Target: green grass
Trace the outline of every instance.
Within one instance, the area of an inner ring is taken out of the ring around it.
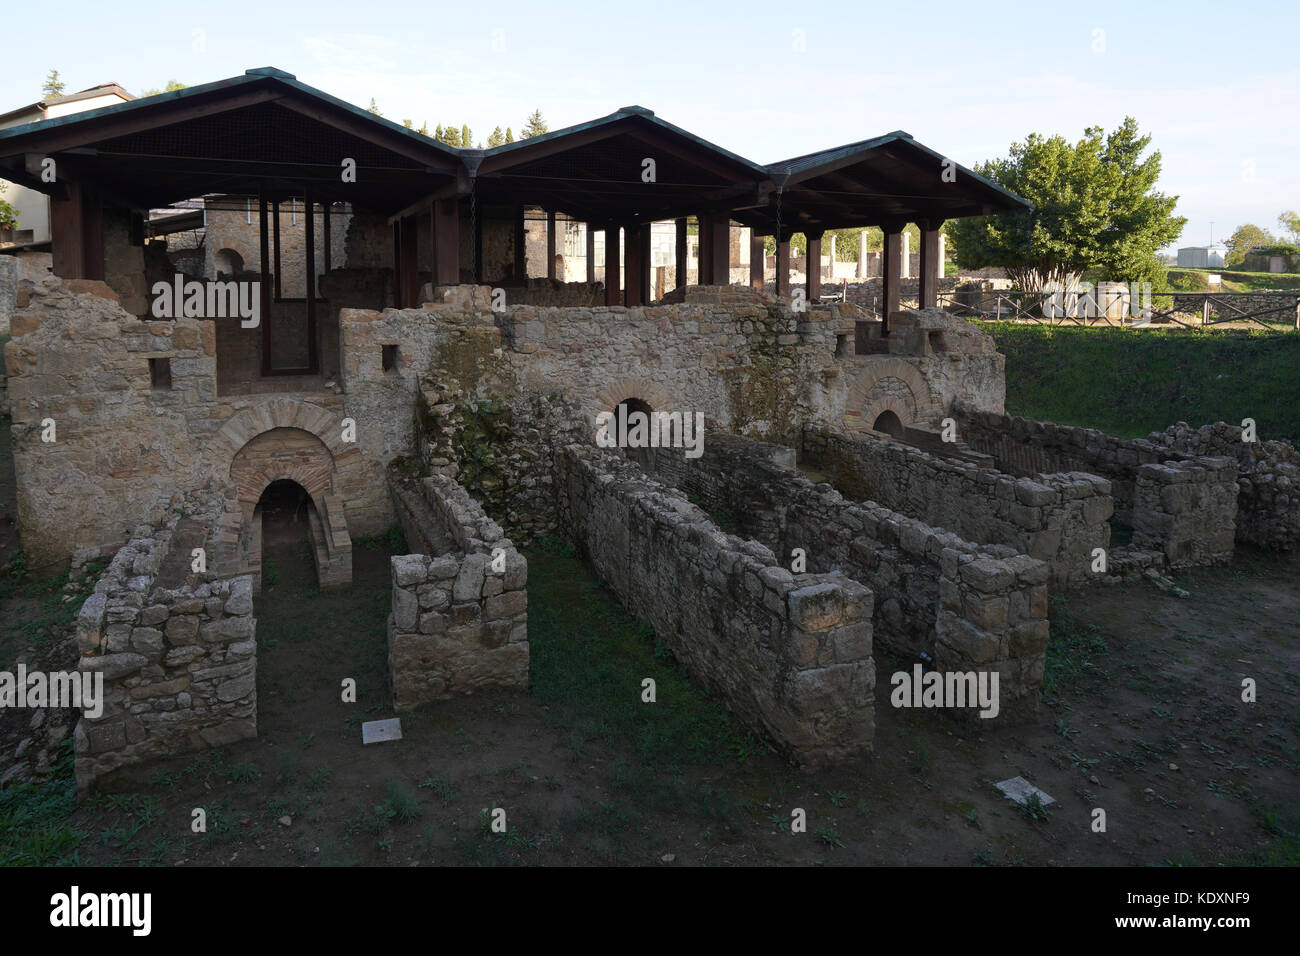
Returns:
[[[67,820],[76,808],[72,747],[70,737],[63,745],[53,775],[41,784],[25,783],[0,791],[0,866],[33,866],[74,865],[78,862],[77,849],[85,835],[81,830],[68,824]]]
[[[687,761],[715,766],[736,765],[757,749],[751,733],[687,678],[686,672],[663,653],[656,655],[656,637],[648,625],[631,619],[607,590],[592,577],[570,549],[539,549],[529,552],[529,624],[531,687],[533,695],[549,707],[548,720],[567,733],[571,748],[578,750],[593,740],[633,753],[641,769],[667,769]],[[641,679],[648,676],[656,680],[656,703],[641,702]]]
[[[1006,407],[1009,414],[1104,430],[1123,437],[1144,437],[1179,420],[1198,425],[1220,420],[1237,425],[1246,417],[1254,418],[1260,439],[1300,440],[1300,331],[1281,334],[1225,331],[1210,332],[1066,328],[990,323],[981,326],[993,335],[1006,361]]]
[[[1167,276],[1170,287],[1177,291],[1201,292],[1216,291],[1239,292],[1259,292],[1300,290],[1300,274],[1250,272],[1219,269],[1201,269],[1173,268],[1168,271]],[[1207,278],[1211,274],[1221,275],[1222,283],[1218,289],[1208,283]]]

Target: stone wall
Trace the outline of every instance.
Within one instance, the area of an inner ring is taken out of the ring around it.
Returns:
[[[1237,469],[1232,458],[1218,457],[1179,462],[1152,463],[1141,465],[1137,472],[1133,518],[1133,547],[1140,549],[1162,550],[1170,568],[1228,562],[1232,557],[1237,509]]]
[[[206,531],[198,521],[174,515],[168,525],[149,537],[133,538],[114,558],[77,614],[76,633],[81,652],[80,671],[104,675],[104,707],[97,720],[83,714],[73,733],[78,793],[84,794],[105,776],[172,754],[225,745],[256,736],[256,647],[251,578],[218,579],[216,573],[190,574],[191,546],[204,547]]]
[[[5,347],[9,394],[14,405],[13,432],[20,529],[26,553],[39,565],[114,551],[138,524],[153,522],[173,493],[213,485],[234,497],[231,469],[238,451],[264,431],[291,427],[310,432],[327,450],[330,472],[328,489],[347,509],[346,525],[354,535],[382,531],[392,520],[391,504],[383,484],[383,467],[392,456],[377,460],[360,447],[363,439],[371,441],[382,430],[335,391],[297,393],[292,396],[218,396],[216,386],[216,335],[213,320],[141,321],[121,310],[114,293],[104,283],[52,278],[21,283],[12,339]],[[358,443],[344,443],[342,421],[351,416],[357,423]],[[169,381],[155,382],[150,360],[167,370]],[[55,441],[43,441],[45,420],[54,421]],[[394,417],[388,408],[373,413],[382,420]]]
[[[926,660],[943,671],[999,670],[1003,720],[1030,717],[1037,709],[1048,634],[1047,599],[1048,565],[1003,545],[979,545],[868,501],[850,502],[827,484],[816,485],[786,464],[787,450],[731,436],[710,435],[703,457],[693,460],[661,453],[653,460],[658,475],[733,524],[740,535],[752,535],[788,564],[800,548],[811,571],[838,571],[870,587],[877,596],[872,628],[878,645],[913,660]]]
[[[1237,475],[1217,457],[1189,454],[1151,440],[1117,438],[1099,431],[982,412],[976,413],[958,405],[959,436],[973,449],[993,456],[1000,469],[1042,480],[1042,474],[1077,470],[1111,480],[1115,516],[1143,533],[1133,546],[1159,551],[1182,566],[1200,559],[1213,564],[1227,559],[1230,549],[1225,531],[1235,528],[1237,507],[1231,491]],[[1190,485],[1179,491],[1161,486]],[[1145,488],[1139,496],[1139,476]]]
[[[1108,548],[1113,507],[1108,480],[1084,473],[1041,475],[1035,479],[1019,478],[965,461],[933,455],[913,446],[867,434],[844,435],[822,426],[808,425],[804,429],[802,452],[807,462],[825,473],[836,488],[852,498],[867,499],[935,526],[950,529],[969,541],[1006,545],[1050,564],[1053,584],[1071,586],[1089,582],[1093,548]]]
[[[562,482],[561,502],[566,532],[631,615],[647,620],[692,676],[718,695],[740,719],[769,738],[790,758],[807,769],[854,758],[870,750],[874,728],[871,590],[838,574],[792,574],[763,546],[722,533],[700,509],[646,477],[635,465],[609,452],[574,445],[560,454],[557,466]]]
[[[1237,462],[1237,493],[1236,540],[1278,550],[1292,550],[1300,546],[1300,454],[1291,443],[1280,441],[1243,442],[1242,427],[1219,422],[1194,429],[1182,421],[1161,432],[1148,435],[1149,441],[1158,444],[1167,456],[1173,453],[1231,457]]]
[[[460,486],[450,478],[435,475],[419,481],[395,481],[391,486],[397,514],[408,543],[428,552],[392,557],[392,610],[388,624],[389,674],[395,709],[401,711],[491,686],[528,687],[529,651],[527,636],[527,563],[502,530]]]

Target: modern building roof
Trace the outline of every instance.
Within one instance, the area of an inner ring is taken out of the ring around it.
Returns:
[[[52,193],[59,188],[32,175],[32,157],[59,155],[61,169],[92,179],[117,200],[145,209],[215,192],[286,198],[310,192],[317,201],[346,201],[390,215],[416,212],[435,199],[474,195],[482,216],[537,205],[598,224],[646,222],[700,214],[725,215],[768,234],[895,222],[934,220],[1030,208],[1023,200],[899,132],[762,166],[663,120],[644,107],[630,105],[598,119],[490,149],[455,148],[303,84],[289,73],[267,66],[237,77],[0,130],[0,176]],[[340,171],[348,158],[356,162],[355,182],[346,182]]]

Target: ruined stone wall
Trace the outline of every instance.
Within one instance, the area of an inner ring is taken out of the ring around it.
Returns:
[[[1237,466],[1237,491],[1236,540],[1279,550],[1292,550],[1300,546],[1300,455],[1292,443],[1280,441],[1243,442],[1241,427],[1218,422],[1195,429],[1180,421],[1163,432],[1150,434],[1147,439],[1159,445],[1166,455],[1174,453],[1211,456],[1223,456],[1235,459]]]
[[[388,630],[390,684],[395,708],[403,712],[424,703],[473,692],[486,686],[528,687],[529,651],[527,636],[527,563],[502,530],[458,484],[445,476],[431,476],[420,481],[392,484],[396,512],[409,544],[428,549],[428,553],[394,556],[391,560],[393,588]]]
[[[969,541],[1006,545],[1050,564],[1053,584],[1071,586],[1090,582],[1094,548],[1108,548],[1113,503],[1108,480],[1084,473],[1041,475],[1034,479],[1017,477],[963,461],[940,457],[911,446],[868,434],[845,435],[823,426],[804,426],[802,452],[806,461],[826,473],[837,489],[850,497],[872,501],[935,526],[950,529]]]
[[[1141,465],[1172,460],[1186,460],[1191,456],[1159,446],[1148,440],[1119,438],[1096,430],[1036,421],[1016,416],[974,411],[959,404],[952,409],[959,425],[958,438],[976,451],[992,455],[999,469],[1020,476],[1034,477],[1041,474],[1082,471],[1111,480],[1117,518],[1132,524],[1137,472]]]
[[[148,317],[151,300],[146,282],[143,245],[134,245],[131,241],[131,213],[116,206],[106,205],[103,210],[102,234],[105,283],[117,293],[124,310],[139,317]]]
[[[754,536],[789,565],[797,549],[803,550],[809,571],[837,571],[870,587],[877,596],[872,629],[879,646],[914,660],[925,658],[944,671],[998,670],[1002,700],[1001,719],[1019,719],[1036,713],[1048,635],[1047,602],[1048,564],[1001,545],[980,545],[868,501],[850,502],[828,485],[816,485],[784,463],[782,451],[734,436],[714,435],[706,442],[704,456],[694,460],[661,455],[654,462],[668,480],[733,525],[736,533]]]
[[[839,574],[792,574],[762,545],[722,533],[701,510],[646,477],[636,466],[608,452],[575,446],[561,453],[557,465],[562,481],[561,501],[566,532],[632,615],[647,620],[686,668],[744,722],[769,737],[789,757],[807,769],[849,759],[870,751],[874,727],[871,591]]]
[[[1228,562],[1232,557],[1237,509],[1236,463],[1229,457],[1141,465],[1137,473],[1133,516],[1133,547],[1162,551],[1170,568]]]
[[[14,338],[4,347],[10,396],[14,403],[13,436],[20,525],[25,551],[40,565],[112,551],[141,523],[151,523],[173,494],[214,484],[233,490],[230,472],[236,453],[259,434],[275,428],[304,428],[327,447],[332,466],[331,487],[347,508],[347,525],[355,535],[380,531],[391,521],[391,505],[382,480],[387,458],[378,460],[360,449],[360,440],[380,431],[374,420],[393,418],[392,409],[376,410],[369,419],[347,407],[347,397],[331,392],[300,393],[290,397],[217,395],[214,320],[141,321],[123,311],[105,283],[49,278],[20,287],[20,309],[14,320]],[[357,421],[358,444],[342,442],[342,419],[351,416]],[[165,363],[171,384],[153,384],[149,359]],[[54,421],[54,441],[43,441],[46,420]]]
[[[175,514],[166,526],[151,536],[133,539],[120,549],[81,608],[75,623],[81,654],[79,671],[104,675],[104,708],[98,719],[84,712],[73,732],[77,789],[83,795],[106,775],[176,753],[221,746],[256,736],[256,647],[251,580],[247,575],[218,581],[216,574],[188,574],[192,540],[184,534],[185,522]]]

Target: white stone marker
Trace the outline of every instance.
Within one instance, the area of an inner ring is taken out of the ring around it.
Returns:
[[[402,740],[402,732],[399,718],[381,720],[362,723],[362,733],[364,745],[392,740]]]
[[[1037,794],[1042,805],[1047,806],[1055,803],[1054,798],[1030,783],[1022,777],[1016,777],[996,783],[996,787],[1006,796],[1021,805],[1025,805],[1032,794]]]

